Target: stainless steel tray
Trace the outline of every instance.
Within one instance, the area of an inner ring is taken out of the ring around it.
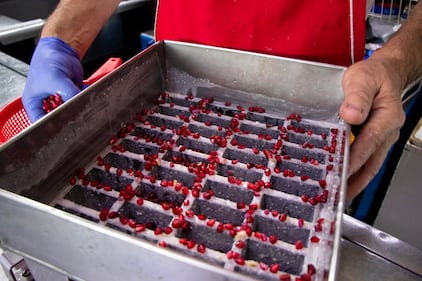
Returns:
[[[49,206],[64,194],[69,179],[77,168],[87,166],[104,148],[104,142],[119,130],[124,122],[132,120],[136,113],[145,108],[152,108],[157,97],[164,91],[191,94],[196,97],[217,97],[222,100],[229,100],[234,104],[263,106],[268,112],[299,112],[303,118],[326,124],[334,124],[346,136],[350,128],[339,119],[337,110],[343,98],[340,82],[344,68],[340,67],[205,46],[166,41],[160,42],[133,58],[108,77],[95,84],[0,148],[0,239],[2,246],[63,272],[77,280],[171,280],[190,280],[199,276],[205,280],[246,280],[250,278],[172,251],[166,250],[126,234],[83,219]],[[333,232],[329,241],[332,251],[327,260],[327,280],[334,280],[336,275],[345,187],[345,173],[348,156],[348,138],[343,136],[344,143],[338,154],[338,173],[331,178],[334,193],[330,207]]]

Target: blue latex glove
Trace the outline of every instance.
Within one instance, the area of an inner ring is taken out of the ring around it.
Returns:
[[[40,39],[35,50],[30,64],[29,71],[22,97],[22,101],[25,109],[32,123],[36,121],[45,115],[42,105],[42,101],[49,96],[57,93],[60,94],[64,102],[68,100],[79,92],[82,86],[83,76],[83,69],[78,54],[66,43],[60,39],[55,37],[45,37]]]

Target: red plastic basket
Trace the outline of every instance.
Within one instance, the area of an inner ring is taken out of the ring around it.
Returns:
[[[22,102],[21,97],[18,97],[6,104],[0,108],[0,145],[7,141],[19,133],[23,130],[31,125],[29,118],[23,106]],[[84,81],[84,85],[90,85],[102,78],[122,64],[122,58],[109,58],[103,65],[88,78]]]
[[[0,110],[0,144],[5,142],[26,128],[30,126],[30,121],[23,107],[21,97],[18,97],[3,106]]]

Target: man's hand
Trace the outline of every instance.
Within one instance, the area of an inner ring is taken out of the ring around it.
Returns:
[[[347,198],[351,199],[361,192],[378,172],[390,148],[399,138],[400,130],[404,123],[405,117],[401,100],[401,94],[403,86],[400,78],[395,69],[394,64],[389,61],[378,58],[371,58],[366,61],[362,61],[349,67],[344,74],[342,82],[345,98],[340,108],[340,115],[344,120],[352,125],[359,125],[361,126],[355,141],[352,145],[350,151],[350,161],[349,161]]]
[[[63,101],[67,101],[72,97],[79,92],[82,85],[83,75],[83,70],[77,53],[67,44],[58,38],[54,37],[45,37],[40,39],[32,58],[26,83],[22,97],[22,101],[29,118],[33,123],[45,115],[43,108],[43,100],[48,97],[57,93],[62,97]]]

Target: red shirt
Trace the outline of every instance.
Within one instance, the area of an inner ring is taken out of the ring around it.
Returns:
[[[159,0],[157,8],[156,29],[156,40],[175,40],[250,51],[347,66],[352,63],[352,57],[356,61],[361,60],[364,54],[365,34],[365,0],[216,0]]]

